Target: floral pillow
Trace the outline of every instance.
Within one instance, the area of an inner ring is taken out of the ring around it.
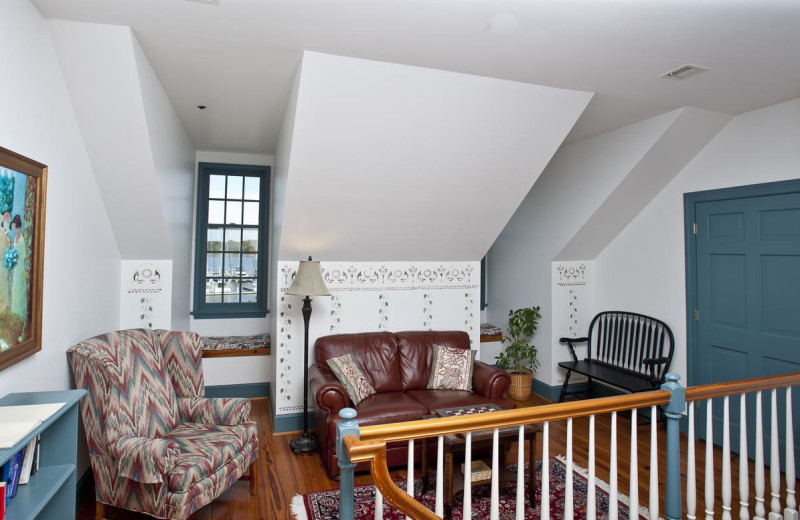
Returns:
[[[349,353],[336,358],[332,358],[327,361],[330,367],[338,379],[344,386],[354,405],[356,405],[364,399],[376,393],[376,391],[367,380],[363,373],[353,359],[352,354]]]
[[[472,381],[475,350],[433,345],[433,357],[431,373],[427,387],[429,389],[472,390]]]

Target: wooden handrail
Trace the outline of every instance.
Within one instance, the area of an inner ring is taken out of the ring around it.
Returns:
[[[343,438],[344,445],[350,456],[350,461],[354,463],[370,461],[371,472],[377,488],[388,502],[399,509],[409,517],[420,520],[441,520],[439,517],[398,487],[391,478],[386,461],[386,442],[377,440],[368,442],[360,441],[355,435],[348,435]]]
[[[771,376],[741,380],[690,387],[686,389],[686,402],[739,394],[776,388],[800,385],[800,371],[799,373]]]
[[[621,411],[648,406],[668,404],[671,393],[662,389],[655,391],[546,405],[510,410],[502,410],[489,413],[443,418],[428,419],[362,427],[360,431],[361,442],[374,441],[388,442],[405,441],[415,439],[528,424]]]

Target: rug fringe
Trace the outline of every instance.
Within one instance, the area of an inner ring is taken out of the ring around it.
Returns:
[[[584,468],[573,461],[572,465],[573,467],[573,471],[588,479],[588,469]],[[596,486],[601,488],[605,492],[610,494],[610,485],[602,479],[596,476],[595,477]],[[629,497],[626,493],[622,493],[618,491],[618,501],[629,507],[630,505],[630,501]],[[647,518],[650,518],[650,512],[648,507],[640,505],[639,508],[639,514]],[[566,457],[558,453],[555,457],[566,466]]]
[[[304,496],[300,494],[296,494],[292,499],[290,509],[293,516],[295,520],[308,520],[304,500]]]

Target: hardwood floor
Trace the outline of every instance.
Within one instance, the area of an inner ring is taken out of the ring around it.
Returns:
[[[259,423],[260,460],[261,458],[258,495],[251,498],[248,481],[240,481],[213,502],[194,514],[192,520],[293,520],[290,509],[291,500],[296,495],[338,487],[338,482],[328,479],[318,454],[296,456],[291,451],[288,445],[293,435],[273,434],[268,399],[255,399],[253,403],[251,417]],[[618,487],[621,493],[629,494],[630,420],[619,416],[617,448],[620,461]],[[610,417],[598,417],[596,423],[596,475],[607,482],[609,478]],[[649,498],[649,426],[638,426],[637,433],[641,442],[638,450],[639,492],[640,504],[647,505]],[[588,418],[573,420],[574,461],[585,468],[588,464]],[[566,422],[551,423],[550,442],[550,456],[565,454]],[[697,441],[696,448],[698,495],[698,517],[702,516],[704,502],[703,493],[705,448],[704,443]],[[664,427],[658,427],[659,445],[658,461],[659,481],[663,488],[666,460]],[[733,517],[738,517],[739,500],[738,487],[738,457],[732,456],[731,466],[734,479],[732,486]],[[81,502],[77,520],[90,520],[94,518],[94,496],[87,496]],[[151,517],[119,510],[108,510],[107,520],[137,520]],[[718,469],[715,478],[716,516],[721,515],[721,483]],[[686,438],[682,435],[682,451],[681,472],[684,483],[686,472]],[[533,396],[521,406],[532,406],[547,403],[544,399]],[[752,517],[754,499],[753,470],[751,463],[750,508]],[[357,474],[356,485],[372,483],[368,474]],[[721,468],[721,451],[715,448],[715,468]],[[513,445],[507,456],[510,462],[515,462],[516,449]],[[401,470],[393,472],[397,479],[406,478],[406,471]],[[661,496],[660,516],[664,517],[664,504]],[[541,439],[537,447],[537,458],[541,456]],[[766,494],[771,489],[767,481]],[[782,478],[781,487],[786,487]]]

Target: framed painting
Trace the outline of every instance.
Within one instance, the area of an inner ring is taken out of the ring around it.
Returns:
[[[4,148],[0,148],[0,371],[41,350],[42,316],[44,233],[47,166]]]

